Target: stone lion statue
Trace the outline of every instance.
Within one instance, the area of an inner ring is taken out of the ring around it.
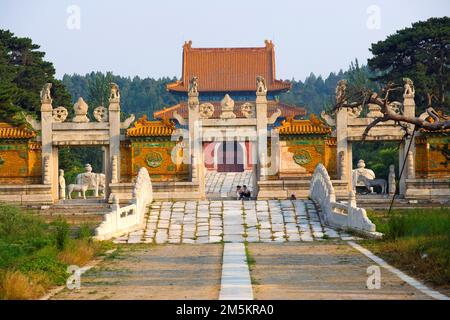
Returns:
[[[267,92],[267,88],[265,78],[259,75],[256,78],[257,92],[260,93],[265,93]]]
[[[190,80],[189,82],[188,91],[190,93],[198,93],[198,78],[197,76],[193,76]]]
[[[409,78],[405,77],[404,79],[403,77],[404,84],[405,82],[404,86],[405,92],[404,90],[404,95],[410,95],[414,96],[415,92],[414,84],[412,80]]]
[[[52,87],[52,83],[45,83],[43,87],[41,91],[40,90],[40,95],[41,101],[51,100],[51,91],[50,91]]]
[[[120,99],[120,92],[119,87],[116,83],[112,82],[110,84],[110,99]]]
[[[336,103],[341,103],[345,102],[346,95],[347,81],[344,79],[340,80],[339,80],[336,87],[335,92]]]

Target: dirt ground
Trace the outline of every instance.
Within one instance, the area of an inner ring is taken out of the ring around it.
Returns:
[[[165,299],[175,300],[184,299],[218,299],[220,288],[221,272],[223,248],[222,244],[200,245],[133,245],[123,246],[111,256],[92,269],[83,274],[81,278],[81,287],[78,291],[65,289],[51,299],[114,299],[122,299],[126,300]]]
[[[386,270],[381,267],[381,288],[369,290],[366,286],[368,276],[367,268],[375,263],[345,243],[327,242],[268,244],[256,243],[248,244],[250,256],[255,260],[255,264],[251,266],[251,275],[253,286],[254,298],[258,300],[271,299],[294,299],[298,300],[311,299],[431,299]]]

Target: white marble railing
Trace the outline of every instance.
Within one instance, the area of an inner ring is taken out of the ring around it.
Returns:
[[[137,179],[133,191],[133,198],[128,206],[120,207],[117,195],[112,194],[113,203],[111,207],[112,210],[104,216],[104,220],[96,230],[96,234],[95,238],[99,240],[106,240],[119,235],[144,228],[144,220],[147,207],[153,200],[152,184],[147,169],[141,168],[139,171]]]
[[[354,193],[350,191],[349,200],[347,203],[340,203],[336,202],[335,192],[330,178],[326,169],[322,164],[318,164],[311,179],[310,190],[310,197],[316,204],[320,206],[325,223],[330,226],[359,233],[366,236],[379,238],[383,235],[377,232],[376,231],[375,223],[374,225],[367,216],[365,209],[357,207]]]

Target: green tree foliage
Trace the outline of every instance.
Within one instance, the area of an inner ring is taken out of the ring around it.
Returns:
[[[113,76],[111,72],[108,72],[105,74],[98,72],[92,77],[88,80],[88,103],[91,107],[104,106],[108,106],[108,102],[110,91],[110,84],[112,81]]]
[[[31,39],[17,37],[8,30],[0,30],[0,104],[1,108],[0,115],[0,121],[7,121],[16,124],[23,122],[17,111],[24,111],[33,113],[39,116],[40,100],[39,93],[45,83],[50,82],[53,84],[52,91],[53,103],[56,105],[63,105],[67,106],[70,102],[70,95],[60,81],[54,78],[55,72],[53,64],[44,60],[45,53],[37,50],[41,47],[33,43]]]
[[[365,160],[366,167],[373,170],[377,178],[383,178],[388,180],[389,168],[390,164],[395,166],[396,176],[398,176],[399,170],[398,166],[399,162],[399,142],[366,142],[352,143],[353,157],[352,161],[354,169],[356,166],[358,161],[361,159]]]
[[[153,118],[153,112],[178,103],[183,98],[174,95],[166,90],[166,84],[177,80],[173,78],[162,78],[158,79],[134,77],[133,78],[114,75],[110,72],[105,73],[97,72],[92,72],[83,76],[78,74],[70,75],[64,75],[62,82],[72,94],[72,102],[75,102],[80,96],[87,97],[89,103],[91,107],[101,105],[108,106],[109,82],[114,82],[119,85],[121,94],[121,109],[126,114],[134,113],[138,118],[145,113],[149,118]]]
[[[331,72],[325,79],[312,73],[306,78],[304,82],[300,81],[292,80],[292,89],[288,92],[280,95],[280,101],[294,105],[299,105],[305,107],[309,112],[317,114],[324,110],[330,110],[334,107],[335,101],[335,89],[338,82],[343,79],[347,79],[347,86],[349,91],[355,92],[366,88],[374,90],[378,88],[378,84],[371,79],[372,73],[366,65],[360,65],[358,60],[352,61],[347,71],[340,70],[338,73]]]
[[[434,94],[437,99],[433,105],[439,109],[449,110],[450,100],[450,17],[432,18],[426,21],[413,23],[412,27],[403,29],[372,45],[370,50],[374,56],[368,62],[369,67],[377,72],[375,80],[386,82],[391,81],[402,85],[402,77],[409,77],[414,81],[416,92],[415,99],[418,106],[426,107],[428,103],[427,93]]]

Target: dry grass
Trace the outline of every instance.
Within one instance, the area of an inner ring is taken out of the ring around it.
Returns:
[[[70,265],[76,265],[81,266],[85,264],[94,257],[98,250],[96,245],[83,240],[75,240],[77,241],[72,242],[74,243],[63,250],[58,254],[58,259],[64,263]]]
[[[25,300],[34,299],[38,298],[43,295],[48,288],[49,284],[47,277],[43,274],[35,273],[26,275],[19,271],[6,271],[2,276],[0,280],[0,290],[2,299],[11,300]]]

